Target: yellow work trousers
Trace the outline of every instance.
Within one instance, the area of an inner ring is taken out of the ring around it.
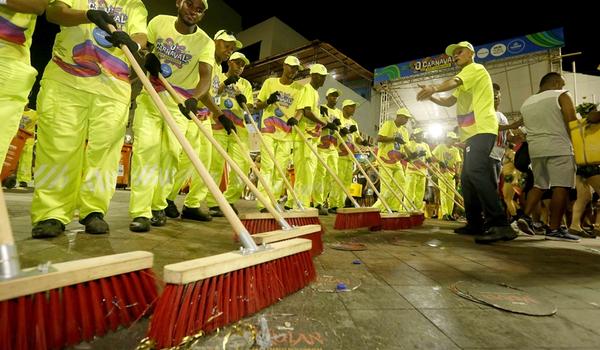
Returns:
[[[291,149],[292,151],[292,143],[291,139],[287,140],[281,140],[273,138],[269,135],[263,134],[263,138],[266,145],[261,145],[261,163],[260,172],[270,186],[276,198],[279,199],[283,191],[284,182],[282,177],[275,167],[275,162],[286,172],[292,158]],[[258,189],[263,196],[268,197],[261,183],[259,183]],[[271,150],[275,157],[275,161],[270,157],[265,148],[266,146]],[[264,208],[264,204],[257,202],[258,209]],[[288,198],[292,198],[291,194],[288,194]]]
[[[19,123],[23,114],[24,109],[28,102],[28,97],[38,72],[28,64],[4,58],[0,58],[0,121],[1,125],[0,130],[0,165],[4,162],[10,143],[18,131]]]
[[[299,200],[305,208],[309,208],[312,196],[316,167],[318,161],[316,155],[311,151],[309,147],[303,140],[294,142],[293,158],[295,177],[294,190]],[[318,139],[314,138],[306,140],[309,142],[316,148]],[[288,199],[288,206],[292,207],[294,202],[290,196]]]
[[[380,193],[383,198],[388,204],[393,211],[401,212],[405,211],[399,199],[394,194],[394,192],[400,194],[399,198],[403,197],[392,179],[392,176],[403,189],[406,193],[406,179],[404,169],[400,164],[396,166],[386,166],[387,171],[380,167]],[[381,210],[382,212],[386,210],[380,198],[372,206]],[[389,187],[384,185],[383,183],[388,183]]]
[[[31,215],[33,223],[49,219],[56,219],[67,225],[71,220],[75,209],[79,207],[79,217],[84,218],[92,212],[106,214],[111,199],[115,191],[118,167],[128,115],[129,106],[128,99],[121,101],[75,89],[52,80],[43,80],[38,99],[38,125],[35,172],[35,190],[32,203]]]
[[[438,184],[440,191],[440,212],[439,219],[444,215],[452,215],[453,211],[454,203],[454,192],[451,190],[456,188],[454,177],[454,173],[446,172],[440,174],[444,177],[445,181],[438,179]],[[446,184],[447,182],[451,187]]]
[[[220,132],[213,134],[215,138],[237,165],[241,168],[245,175],[249,174],[250,165],[247,160],[248,154],[248,139],[247,135],[240,135],[240,139],[244,145],[240,148],[233,135],[229,135]],[[241,196],[245,187],[244,183],[230,167],[227,168],[230,169],[228,176],[227,187],[224,195],[228,203],[234,204]],[[211,176],[217,184],[220,184],[226,161],[217,151],[213,149],[210,170]],[[208,207],[219,206],[213,195],[209,193],[206,200]]]
[[[27,139],[20,155],[17,173],[17,182],[28,182],[32,181],[32,166],[33,156],[34,142],[35,142],[34,137]]]
[[[141,94],[137,100],[137,107],[133,123],[134,140],[131,173],[131,193],[129,209],[130,217],[152,217],[151,210],[161,210],[167,207],[166,199],[173,189],[175,175],[182,147],[147,94]],[[185,132],[189,121],[181,114],[178,108],[169,108],[180,131]],[[165,93],[161,93],[161,99],[166,100],[171,98]]]
[[[427,178],[424,171],[412,170],[407,170],[406,179],[407,177],[406,185],[407,199],[414,203],[418,210],[424,210],[424,204],[423,200],[426,186]],[[406,200],[404,204],[410,205]]]
[[[349,155],[344,156],[338,156],[337,175],[343,184],[345,189],[349,190],[352,183],[353,172],[354,168],[354,164]],[[347,197],[345,191],[340,187],[338,183],[332,180],[327,186],[332,189],[331,190],[329,205],[330,208],[343,208]]]
[[[329,196],[329,201],[331,204],[333,190],[335,186],[333,178],[323,165],[317,159],[316,169],[314,176],[314,180],[312,196],[315,206],[319,205],[323,205]],[[328,149],[326,150],[318,149],[319,154],[336,175],[338,172],[338,153],[336,149]]]

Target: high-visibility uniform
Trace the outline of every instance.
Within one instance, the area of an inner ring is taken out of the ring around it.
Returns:
[[[306,142],[302,140],[301,136],[293,132],[294,136],[294,142],[293,157],[295,176],[294,190],[299,200],[304,207],[309,207],[312,196],[316,165],[318,161],[316,156],[310,149]],[[317,118],[321,118],[319,104],[319,96],[318,91],[309,83],[304,85],[300,92],[296,107],[297,112],[298,111],[310,106],[311,111]],[[299,119],[298,127],[303,133],[309,143],[316,147],[321,135],[321,126],[304,116]],[[294,203],[291,197],[288,200],[288,206],[292,207]]]
[[[330,174],[320,162],[317,162],[316,166],[316,170],[314,174],[314,180],[312,196],[315,206],[319,205],[323,205],[325,201],[335,189],[334,181]],[[317,145],[317,149],[319,154],[333,171],[334,173],[338,174],[338,141],[334,134],[334,132],[330,130],[323,130]],[[337,108],[330,108],[326,105],[322,105],[328,110],[328,120],[342,119],[342,111]],[[329,201],[331,205],[332,196],[330,197]]]
[[[431,152],[428,144],[424,142],[419,143],[413,140],[412,140],[405,145],[406,150],[411,153],[425,152],[425,156],[420,156],[415,159],[410,160],[407,165],[406,172],[406,184],[407,200],[404,204],[409,204],[409,201],[415,204],[419,210],[424,210],[424,203],[423,201],[427,179],[427,169],[425,165],[426,159],[432,158]]]
[[[205,182],[192,164],[186,153],[182,151],[179,156],[179,159],[173,187],[171,192],[166,198],[170,200],[175,200],[180,190],[186,183],[190,182],[189,191],[184,200],[184,205],[189,208],[199,208],[201,204],[206,198],[209,192]],[[198,126],[193,120],[188,120],[185,135],[193,149],[206,169],[210,169],[212,157],[213,146],[200,130]],[[216,105],[220,105],[220,98],[218,94],[222,72],[221,64],[216,62],[213,55],[211,81],[209,91],[211,97]],[[198,117],[204,130],[212,135],[211,119],[216,118],[199,100],[199,106]]]
[[[35,135],[26,140],[20,156],[17,172],[17,182],[28,182],[32,181],[32,169],[33,151],[35,140]],[[37,111],[30,109],[23,112],[23,114],[19,128],[23,129],[34,135],[35,133],[35,128],[37,121]]]
[[[437,167],[446,181],[438,180],[438,184],[440,192],[440,203],[439,216],[440,218],[445,215],[452,215],[454,203],[453,199],[455,195],[452,189],[456,188],[455,182],[456,170],[456,165],[462,161],[460,151],[457,147],[451,146],[450,147],[445,144],[439,144],[432,152],[433,156],[440,162],[444,162],[444,166]]]
[[[45,69],[37,104],[39,116],[35,174],[35,186],[31,214],[33,223],[49,219],[56,219],[67,225],[71,220],[74,210],[78,205],[81,219],[93,212],[106,213],[116,185],[118,167],[129,110],[131,91],[129,62],[120,48],[103,48],[94,40],[93,31],[97,26],[91,24],[82,24],[77,26],[62,27],[56,38],[53,50],[53,57]],[[108,0],[97,3],[86,0],[60,0],[75,10],[87,10],[93,8],[105,11],[114,16],[118,28],[132,35],[146,33],[147,12],[141,0]]]
[[[349,128],[354,125],[357,129],[356,132],[349,134],[344,137],[347,146],[351,149],[352,153],[349,153],[343,145],[339,144],[337,148],[338,154],[338,170],[337,174],[347,190],[349,190],[352,183],[352,179],[354,171],[354,163],[352,159],[356,150],[354,146],[356,143],[356,136],[360,134],[358,130],[358,125],[356,121],[350,117],[343,116],[340,120],[341,122],[340,128]],[[333,208],[343,208],[345,203],[346,195],[342,188],[338,184],[334,184],[332,180],[328,186],[332,188],[332,199],[330,205]]]
[[[131,180],[131,196],[129,210],[131,217],[152,217],[151,210],[161,210],[167,207],[166,199],[173,189],[174,179],[182,147],[162,117],[146,90],[142,90],[136,101],[137,105],[133,125],[134,138]],[[151,20],[148,25],[148,42],[154,45],[153,52],[159,59],[162,65],[170,68],[172,74],[166,78],[183,99],[191,98],[194,89],[201,78],[198,73],[200,62],[214,64],[214,41],[199,27],[193,34],[181,34],[175,28],[176,16],[159,15]],[[157,79],[152,78],[152,83],[173,117],[180,131],[185,132],[189,121],[180,111],[176,102]]]
[[[243,143],[243,147],[239,146],[233,135],[228,135],[221,123],[217,120],[212,120],[212,128],[214,137],[246,175],[249,173],[250,165],[247,159],[248,151],[248,131],[245,125],[245,116],[243,108],[239,105],[235,98],[237,94],[242,93],[246,98],[248,104],[254,104],[251,82],[241,77],[236,83],[229,86],[226,86],[221,97],[220,106],[226,117],[232,121],[236,126],[237,134]],[[229,203],[235,203],[242,195],[245,185],[239,177],[234,172],[230,172],[227,183],[227,188],[224,195]],[[213,150],[210,170],[210,174],[218,185],[221,180],[225,166],[225,159],[217,152]],[[207,203],[208,207],[219,206],[213,195],[209,193],[207,197]],[[220,81],[224,81],[227,77],[223,74]]]
[[[292,137],[291,130],[293,129],[286,124],[287,120],[295,115],[295,109],[296,101],[302,85],[296,82],[286,85],[280,83],[280,78],[275,77],[265,80],[257,98],[260,101],[266,102],[270,95],[276,91],[281,92],[277,102],[266,107],[263,112],[261,122],[261,131],[264,137],[265,145],[261,145],[261,165],[260,170],[262,175],[271,186],[273,192],[277,198],[283,193],[283,179],[275,167],[273,159],[269,156],[265,147],[268,147],[274,154],[277,164],[285,171],[291,162],[292,156]],[[259,182],[259,191],[266,197],[266,192]],[[260,202],[256,202],[259,209],[264,207]]]
[[[405,156],[404,146],[396,142],[379,142],[377,152],[388,172],[384,171],[384,169],[380,169],[381,183],[387,182],[396,193],[400,192],[396,188],[395,184],[392,180],[392,177],[404,188],[406,180],[402,160]],[[407,130],[404,126],[396,126],[394,119],[383,123],[378,134],[382,136],[390,137],[401,136],[406,143],[409,138],[409,134]],[[392,210],[400,211],[404,211],[400,202],[387,186],[382,184],[380,194],[390,206]],[[372,206],[385,211],[383,204],[379,198]]]
[[[0,165],[4,161],[10,144],[18,129],[23,111],[28,101],[28,97],[38,72],[30,65],[30,52],[31,40],[36,21],[36,15],[15,12],[4,6],[0,6],[0,113],[2,124],[0,128]]]

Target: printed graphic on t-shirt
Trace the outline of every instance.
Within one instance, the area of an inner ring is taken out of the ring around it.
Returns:
[[[75,64],[70,64],[64,61],[58,56],[53,56],[53,61],[66,72],[72,75],[80,77],[93,77],[101,75],[103,72],[112,77],[127,82],[129,81],[129,69],[128,65],[119,59],[113,56],[108,52],[94,45],[91,40],[87,40],[83,43],[75,46],[72,53],[72,59]]]
[[[11,22],[3,17],[0,17],[0,40],[2,40],[19,45],[24,45],[26,41],[25,30],[26,32],[27,28],[23,28],[16,25]]]
[[[88,0],[89,9],[96,10],[103,10],[114,18],[118,28],[120,29],[126,24],[128,19],[128,15],[123,12],[123,8],[119,6],[110,5],[109,6],[105,0]]]
[[[180,69],[185,65],[190,63],[193,56],[187,52],[187,46],[179,45],[171,38],[165,38],[167,39],[159,38],[156,43],[156,51],[161,62],[165,63],[170,64]]]

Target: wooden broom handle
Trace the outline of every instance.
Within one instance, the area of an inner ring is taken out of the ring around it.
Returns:
[[[438,179],[442,177],[437,173],[425,162],[423,162],[423,163],[427,169],[431,171],[432,173],[438,177]],[[456,199],[452,198],[453,202],[458,206],[464,210],[465,210],[464,206],[459,203]],[[432,185],[439,190],[441,195],[441,190],[438,184],[433,181],[431,181]],[[453,190],[454,194],[461,196],[456,191],[449,186],[447,182],[445,182],[445,179],[442,179],[443,183],[444,181],[448,187]],[[407,162],[416,167],[412,162],[409,161]]]
[[[444,175],[435,168],[436,167],[431,166],[426,163],[424,163],[428,170],[430,171],[445,183],[457,197],[463,200],[464,200],[462,196],[458,193],[454,187],[451,187],[451,184],[441,175]]]
[[[190,111],[189,116],[199,128],[202,133],[219,153],[224,158],[234,171],[250,189],[255,194],[257,198],[279,222],[284,219],[270,203],[268,199],[262,195],[244,172],[230,156],[227,152],[219,143],[204,127],[194,113]],[[161,74],[158,75],[161,82],[178,105],[179,104],[184,104],[183,98]],[[266,182],[254,164],[248,153],[246,155],[250,162],[251,166],[256,173],[266,190],[273,203],[277,203],[272,193],[268,188]],[[238,135],[234,132],[232,132],[235,136],[236,141],[240,147],[243,147],[242,141],[240,140]]]
[[[402,186],[398,183],[397,179],[394,178],[392,173],[390,171],[386,166],[382,159],[372,150],[368,147],[367,148],[371,154],[375,157],[375,159],[381,167],[392,180],[396,186],[407,200],[408,203],[412,206],[414,211],[419,211],[415,204],[413,203],[402,188]],[[406,207],[404,208],[408,210]]]
[[[340,186],[346,195],[351,201],[356,208],[359,208],[360,206],[339,178],[333,171],[325,161],[318,153],[315,147],[309,142],[304,134],[298,126],[294,124],[293,128],[301,138],[305,144],[306,144],[328,172],[339,186]]]
[[[368,184],[378,197],[385,208],[389,212],[387,213],[392,213],[392,209],[387,202],[380,193],[375,186],[368,175],[355,157],[352,151],[345,142],[341,136],[338,131],[334,131],[335,135],[342,144],[344,148],[348,153],[348,154],[354,163],[365,178]]]
[[[0,187],[0,246],[5,245],[14,245],[14,240],[11,228],[6,204],[5,200],[1,186]]]
[[[386,187],[399,201],[401,205],[407,212],[410,211],[407,206],[403,203],[403,199],[392,187],[388,182],[384,181],[380,174],[380,172],[376,170],[376,169],[372,162],[367,157],[366,160],[369,165],[373,170],[377,174],[381,181]],[[350,141],[351,144],[356,148],[358,148],[356,144],[354,142]],[[391,177],[391,174],[389,174],[389,169],[387,175]],[[402,189],[400,188],[399,188],[402,193],[403,193]]]
[[[119,46],[126,56],[135,72],[152,99],[163,118],[182,146],[184,151],[198,172],[204,182],[217,201],[220,208],[229,222],[232,226],[245,248],[251,251],[259,249],[248,232],[227,201],[205,167],[195,153],[192,147],[185,137],[179,129],[172,116],[162,100],[153,87],[149,80],[131,52],[125,45]],[[116,30],[112,25],[108,25],[111,32]]]
[[[286,187],[299,207],[303,209],[303,206],[287,177],[287,174],[283,170],[277,161],[274,154],[272,150],[267,146],[261,131],[253,119],[251,114],[245,102],[242,106],[245,111],[248,115],[249,119],[251,123],[257,131],[257,134],[261,143],[266,150],[269,156],[272,160],[277,171],[281,176]]]

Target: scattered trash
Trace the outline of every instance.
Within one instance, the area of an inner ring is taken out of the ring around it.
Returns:
[[[333,249],[348,251],[358,251],[367,250],[367,246],[366,245],[362,243],[348,242],[339,242],[341,243],[336,243],[329,246]]]
[[[431,240],[425,243],[429,246],[432,247],[438,247],[443,243],[440,240],[434,239],[432,240]]]
[[[259,321],[259,327],[260,329],[256,337],[256,345],[258,345],[261,350],[265,350],[271,348],[272,344],[270,333],[267,320],[264,316],[260,316]]]
[[[359,259],[355,260],[351,263],[354,264],[358,265],[362,264],[361,260],[357,260]]]
[[[415,248],[420,246],[416,243],[412,241],[408,241],[403,239],[394,239],[389,242],[390,244],[398,246],[408,247]]]
[[[343,292],[350,292],[355,290],[360,287],[362,283],[358,280],[351,279],[347,278],[340,278],[332,276],[326,275],[320,275],[315,282],[310,285],[312,289],[318,292],[332,293]]]
[[[531,295],[514,287],[504,284],[497,284],[463,281],[459,281],[449,287],[452,292],[466,299],[502,310],[522,314],[536,316],[551,316],[557,312],[556,306],[549,301],[539,297]]]
[[[78,233],[86,231],[83,229],[72,229],[74,230],[69,230],[65,232],[65,234],[68,240],[68,246],[67,251],[70,253],[75,246],[76,238]]]
[[[48,262],[38,264],[37,269],[38,272],[43,273],[48,273],[52,264],[51,261],[46,261]]]
[[[339,282],[336,287],[336,291],[347,291],[347,287],[344,282]]]

